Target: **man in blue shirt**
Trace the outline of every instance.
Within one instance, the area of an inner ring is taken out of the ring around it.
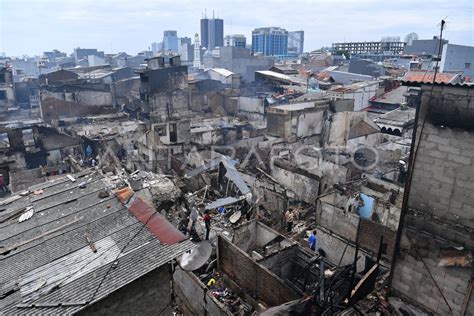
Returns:
[[[308,244],[311,250],[312,249],[314,252],[316,249],[317,242],[316,235],[316,230],[313,230],[308,240]]]

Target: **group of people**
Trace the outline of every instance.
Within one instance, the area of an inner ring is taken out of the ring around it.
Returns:
[[[199,215],[198,211],[195,206],[192,206],[190,211],[188,215],[181,219],[179,226],[179,230],[185,234],[190,234],[191,238],[196,239],[199,237],[195,229],[195,225],[198,220]],[[211,227],[211,220],[212,218],[210,214],[209,210],[205,210],[202,218],[205,224],[206,233],[205,236],[205,240],[209,240],[209,238]]]

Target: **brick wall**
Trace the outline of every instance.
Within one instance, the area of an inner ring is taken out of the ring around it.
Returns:
[[[251,296],[266,303],[270,306],[276,306],[292,300],[298,299],[299,295],[295,291],[291,289],[280,279],[274,274],[267,269],[253,261],[250,257],[231,243],[223,238],[218,237],[218,267],[222,270],[237,284]]]
[[[385,243],[386,251],[382,254],[392,259],[395,243],[396,235],[396,231],[393,231],[387,227],[378,223],[372,221],[366,220],[361,218],[360,223],[359,240],[359,244],[363,247],[377,254],[379,250],[380,239],[383,235],[383,245]]]
[[[444,296],[452,310],[452,315],[460,315],[461,310],[468,288],[469,281],[471,277],[471,268],[447,267],[442,267],[438,266],[438,256],[440,247],[448,246],[441,244],[429,235],[424,235],[417,231],[409,230],[405,230],[403,238],[405,242],[402,246],[403,250],[397,259],[393,274],[392,287],[403,297],[408,300],[414,301],[433,313],[441,315],[447,315],[451,314],[448,307],[443,298]],[[472,298],[466,315],[474,315],[474,303]],[[430,274],[433,276],[434,280],[431,278]],[[411,239],[408,241],[407,236]]]
[[[464,301],[472,274],[472,267],[463,268],[438,266],[440,249],[450,249],[454,246],[463,246],[465,250],[472,250],[474,246],[474,199],[472,195],[474,191],[474,119],[474,88],[436,85],[438,86],[422,86],[422,94],[416,138],[418,149],[416,153],[413,174],[408,203],[409,209],[405,214],[399,250],[395,263],[392,281],[392,287],[402,296],[437,314],[444,315],[450,314],[459,315]],[[471,296],[466,315],[474,315],[474,300]]]
[[[184,271],[177,265],[173,277],[173,287],[175,294],[175,299],[177,304],[182,311],[184,315],[191,315],[195,316],[204,315],[230,315],[226,307],[214,299],[204,284],[191,272]]]

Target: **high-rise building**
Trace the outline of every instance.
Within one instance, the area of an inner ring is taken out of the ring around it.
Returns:
[[[191,38],[187,37],[182,37],[181,39],[180,37],[180,42],[179,53],[181,57],[181,60],[189,62],[189,61],[193,61],[193,46],[191,43]]]
[[[406,45],[411,46],[414,40],[418,40],[418,38],[419,38],[417,33],[413,32],[408,34],[405,36],[405,41]]]
[[[227,35],[224,39],[224,45],[227,46],[232,46],[237,47],[246,48],[246,37],[242,34],[235,34],[231,35]]]
[[[220,47],[224,46],[224,40],[223,19],[215,18],[213,13],[213,19],[208,19],[206,15],[201,21],[201,46],[206,48],[210,50],[214,49],[216,47]]]
[[[352,54],[362,54],[371,53],[382,54],[390,52],[394,54],[399,54],[403,51],[405,44],[404,42],[396,41],[380,41],[376,42],[355,42],[333,43],[332,48],[337,51],[346,51]],[[396,37],[391,39],[397,39]]]
[[[163,42],[154,42],[151,44],[151,48],[153,55],[156,55],[157,53],[162,51],[163,49]]]
[[[179,47],[178,42],[177,31],[173,30],[166,30],[165,32],[164,30],[163,45],[163,50],[166,51],[170,51],[176,53],[178,53]]]
[[[267,27],[263,28],[258,28],[252,31],[252,53],[259,53],[265,56],[286,56],[288,51],[288,31],[282,28],[278,27]]]
[[[288,50],[289,52],[293,52],[297,54],[302,54],[304,51],[304,31],[300,30],[302,31],[296,31],[288,32]]]

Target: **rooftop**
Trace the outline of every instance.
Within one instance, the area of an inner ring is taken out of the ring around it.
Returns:
[[[405,86],[400,86],[378,97],[371,101],[379,103],[393,104],[397,104],[399,105],[404,102],[404,95],[407,91],[409,89]]]
[[[405,74],[401,81],[408,82],[431,83],[433,83],[434,79],[434,71],[420,70],[411,70]],[[439,71],[436,75],[436,83],[454,83],[461,75],[457,73],[439,73]]]
[[[103,298],[192,248],[193,244],[184,238],[176,229],[142,200],[133,196],[130,205],[125,205],[118,200],[110,189],[113,185],[112,181],[92,171],[88,170],[81,173],[56,179],[33,186],[27,191],[0,202],[0,254],[3,268],[0,273],[0,295],[2,299],[2,314],[72,314]],[[143,229],[143,217],[137,217],[137,207],[140,214],[155,214],[153,220],[160,221],[160,225],[152,224],[152,220],[147,220],[147,229]]]
[[[382,125],[393,126],[404,127],[414,122],[416,110],[415,108],[407,108],[403,109],[399,108],[389,112],[382,115],[374,120],[376,124],[382,127]]]
[[[213,71],[225,77],[227,77],[235,74],[235,73],[224,68],[209,68],[211,69],[207,69],[206,72],[209,71]]]

